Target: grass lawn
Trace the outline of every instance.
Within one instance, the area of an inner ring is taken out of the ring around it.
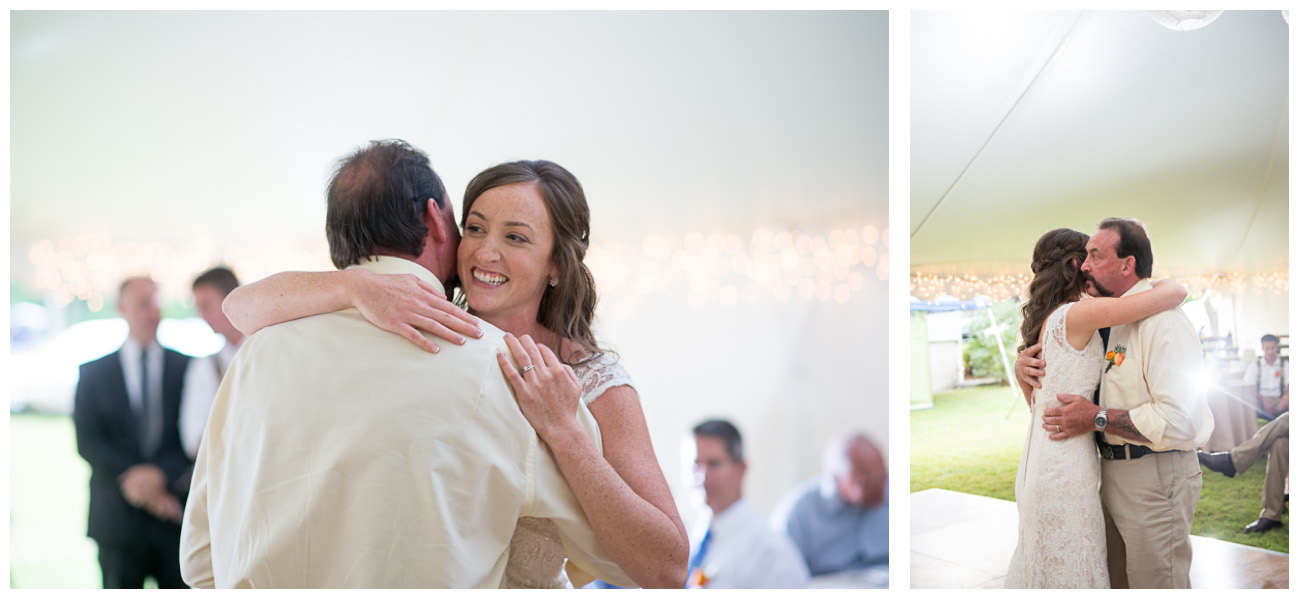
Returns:
[[[89,467],[77,453],[72,422],[69,416],[11,415],[10,420],[10,585],[14,588],[99,588],[101,583],[96,544],[85,536],[88,505]]]
[[[910,491],[940,488],[1014,501],[1015,478],[1029,423],[1029,411],[1023,399],[1013,399],[1009,387],[988,386],[935,394],[935,408],[911,412]],[[1193,522],[1192,534],[1283,552],[1289,552],[1289,513],[1283,516],[1284,527],[1262,534],[1246,534],[1241,529],[1258,517],[1266,460],[1261,460],[1248,471],[1230,479],[1212,471],[1205,470],[1202,491]]]

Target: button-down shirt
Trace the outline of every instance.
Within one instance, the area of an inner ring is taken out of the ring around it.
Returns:
[[[718,515],[714,515],[693,532],[691,556],[695,556],[705,532],[709,532],[710,541],[700,565],[706,579],[705,588],[804,588],[808,585],[809,574],[801,555],[789,538],[773,529],[742,497]]]
[[[1283,359],[1279,355],[1272,364],[1265,363],[1262,357],[1248,364],[1244,376],[1245,381],[1253,386],[1258,385],[1258,394],[1266,398],[1279,398],[1282,394],[1289,382],[1289,360],[1283,365]]]
[[[889,525],[888,492],[886,488],[885,502],[878,506],[865,508],[845,503],[837,491],[833,476],[824,475],[793,490],[778,506],[773,514],[772,527],[788,535],[802,554],[812,575],[816,575],[861,569],[888,563],[889,541],[888,531]]]
[[[216,353],[208,356],[192,358],[186,371],[180,408],[180,435],[183,446],[190,457],[194,457],[197,453],[198,446],[207,421],[209,411],[224,374],[233,360],[243,340],[238,344],[226,344]]]
[[[1201,385],[1203,364],[1200,341],[1194,327],[1180,308],[1174,308],[1139,321],[1110,328],[1107,351],[1116,351],[1123,345],[1125,356],[1120,364],[1111,367],[1102,376],[1100,404],[1103,409],[1127,409],[1134,426],[1152,443],[1143,444],[1108,433],[1104,434],[1105,442],[1112,444],[1130,443],[1149,446],[1155,450],[1195,450],[1209,439],[1214,423]],[[1126,292],[1125,296],[1152,289],[1150,280],[1142,279]]]
[[[519,516],[551,518],[558,527],[568,558],[585,571],[622,585],[633,585],[597,543],[581,508],[549,455],[519,409],[497,363],[497,351],[507,351],[501,331],[483,322],[484,338],[462,345],[442,344],[439,354],[425,352],[401,337],[371,325],[353,309],[273,325],[249,337],[231,365],[214,402],[197,460],[182,531],[181,564],[185,581],[196,587],[358,588],[498,588]],[[382,256],[360,266],[374,272],[414,274],[442,290],[434,275],[413,262]],[[579,421],[600,449],[599,430],[585,406],[579,406]]]

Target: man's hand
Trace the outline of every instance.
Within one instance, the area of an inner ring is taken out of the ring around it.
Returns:
[[[124,496],[131,505],[140,508],[156,497],[167,492],[167,482],[165,474],[155,465],[143,463],[128,468],[119,478],[120,488]]]
[[[177,524],[181,523],[183,512],[179,499],[174,495],[170,493],[163,493],[145,502],[143,508],[156,518],[163,521],[169,521]]]
[[[1044,411],[1043,422],[1044,429],[1052,432],[1048,439],[1057,440],[1062,440],[1082,434],[1095,431],[1094,419],[1101,409],[1082,396],[1061,393],[1056,396],[1062,405],[1050,407]]]
[[[1015,374],[1018,380],[1036,389],[1043,387],[1039,379],[1045,375],[1044,369],[1046,362],[1038,357],[1041,352],[1041,342],[1028,347],[1018,355],[1015,365]]]

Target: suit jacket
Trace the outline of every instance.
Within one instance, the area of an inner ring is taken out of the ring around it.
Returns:
[[[164,526],[176,528],[179,536],[179,525],[161,522],[144,510],[131,506],[121,494],[118,477],[133,465],[148,463],[158,466],[166,474],[170,488],[184,503],[188,474],[192,465],[182,447],[178,430],[178,417],[184,374],[190,357],[164,347],[162,397],[164,429],[158,449],[150,456],[144,456],[139,447],[139,424],[130,404],[119,351],[81,365],[73,412],[78,452],[91,466],[88,536],[100,543],[128,543],[139,538],[142,528]]]

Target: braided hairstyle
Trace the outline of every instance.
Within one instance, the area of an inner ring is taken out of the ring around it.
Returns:
[[[1043,324],[1052,311],[1064,303],[1078,300],[1085,290],[1087,278],[1079,268],[1087,256],[1086,245],[1090,236],[1076,230],[1062,228],[1050,231],[1040,237],[1035,245],[1031,267],[1034,276],[1028,287],[1028,299],[1021,309],[1023,317],[1021,328],[1022,343],[1019,348],[1018,353],[1038,341]]]

